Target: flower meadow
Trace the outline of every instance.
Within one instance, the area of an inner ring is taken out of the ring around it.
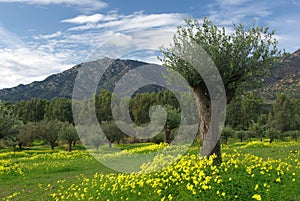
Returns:
[[[18,152],[14,155],[10,152],[0,153],[0,177],[7,179],[14,178],[26,182],[26,178],[32,178],[39,170],[46,171],[42,174],[51,175],[53,179],[42,182],[38,180],[34,183],[37,193],[41,195],[41,199],[33,196],[31,200],[134,200],[300,200],[300,175],[300,144],[293,142],[278,142],[271,144],[254,141],[255,142],[234,143],[223,147],[222,162],[219,166],[213,164],[214,155],[208,158],[199,158],[197,146],[193,146],[184,156],[163,156],[158,154],[152,162],[143,164],[138,172],[129,174],[119,173],[99,168],[96,161],[84,150],[78,150],[70,153],[63,151],[55,151],[57,152],[33,150]],[[159,150],[169,145],[147,144],[126,149],[126,145],[121,145],[124,152],[142,154]],[[29,200],[23,198],[27,193],[21,190],[17,190],[6,195],[3,200]],[[89,171],[76,171],[80,166],[75,166],[78,159],[80,164],[84,163],[90,167]],[[163,166],[169,158],[176,157],[176,162],[168,166]],[[164,167],[160,171],[152,172],[153,168],[157,171],[157,167]],[[114,157],[110,152],[108,157]]]

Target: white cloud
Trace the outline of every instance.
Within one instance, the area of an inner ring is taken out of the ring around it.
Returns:
[[[15,86],[19,84],[27,84],[32,82],[41,80],[45,78],[51,74],[62,71],[72,66],[64,64],[54,55],[49,55],[39,52],[24,48],[18,49],[0,49],[0,67],[1,75],[0,88],[4,88],[11,87]]]
[[[227,25],[231,26],[233,22],[237,24],[242,23],[248,25],[254,22],[271,15],[273,12],[270,5],[275,5],[269,3],[266,1],[260,1],[238,0],[217,0],[217,1],[209,5],[209,18],[215,22],[221,25]]]
[[[279,48],[284,49],[285,49],[289,52],[293,52],[300,48],[300,40],[299,35],[300,29],[299,16],[295,15],[280,15],[282,16],[277,16],[273,19],[267,21],[270,27],[276,27],[276,36],[279,42]]]
[[[45,52],[26,45],[16,36],[6,30],[2,27],[0,27],[1,32],[1,36],[9,40],[0,48],[0,73],[1,71],[0,89],[15,86],[19,84],[27,84],[34,81],[38,81],[48,76],[53,73],[60,72],[70,67],[71,65],[64,63],[64,60],[67,55],[57,54],[49,54]]]
[[[58,37],[62,35],[62,32],[59,31],[52,34],[48,34],[44,35],[33,36],[33,38],[37,40],[40,39],[50,39]]]
[[[0,0],[0,4],[1,2],[10,3],[23,3],[30,4],[43,5],[58,4],[62,4],[70,6],[77,6],[81,8],[86,11],[98,10],[107,7],[108,4],[99,0]]]
[[[1,74],[4,78],[0,80],[0,88],[11,87],[21,84],[26,84],[30,82],[43,79],[51,74],[60,72],[76,64],[90,60],[100,59],[106,56],[114,58],[121,57],[125,55],[131,55],[131,59],[150,61],[158,63],[155,55],[140,55],[130,53],[150,49],[158,50],[161,45],[167,45],[171,43],[172,37],[175,32],[178,25],[183,23],[184,15],[176,13],[162,14],[152,14],[148,15],[141,12],[137,12],[129,15],[120,15],[115,13],[104,15],[98,14],[82,17],[77,17],[63,21],[81,25],[72,27],[78,29],[61,30],[51,34],[33,36],[33,40],[25,44],[16,36],[7,31],[0,31],[1,38],[11,37],[9,44],[5,43],[1,49],[0,45],[0,70]],[[78,27],[86,26],[83,32]]]
[[[23,46],[23,41],[22,41],[14,34],[8,31],[4,28],[0,26],[0,48],[1,46],[4,47],[17,48]]]
[[[250,1],[251,0],[217,0],[217,3],[221,5],[222,6],[232,6],[241,5],[246,3]]]
[[[260,26],[268,26],[272,30],[276,29],[276,33],[275,37],[279,40],[279,49],[285,49],[289,52],[292,52],[298,49],[300,46],[299,34],[300,30],[299,18],[299,14],[286,13],[282,13],[281,10],[290,8],[294,10],[296,6],[299,6],[295,0],[291,0],[287,1],[283,0],[273,1],[269,0],[263,1],[237,0],[217,0],[209,5],[209,19],[216,23],[226,27],[232,30],[232,22],[239,24],[251,25],[254,23]]]
[[[114,20],[117,18],[114,15],[108,16],[101,14],[96,14],[88,16],[86,15],[81,15],[74,18],[66,19],[61,21],[61,22],[77,24],[81,24],[92,23],[92,24],[96,23],[100,21],[105,21]]]
[[[80,26],[76,26],[69,29],[71,31],[82,31],[92,29],[100,29],[104,28],[109,29],[115,29],[119,31],[130,31],[134,29],[147,29],[163,27],[176,27],[183,22],[184,17],[185,18],[184,14],[177,13],[159,14],[145,14],[142,12],[136,12],[132,14],[124,16],[125,15],[115,15],[117,14],[107,15],[103,16],[103,19],[110,19],[108,20],[101,20],[104,22],[95,24],[87,23],[79,23],[78,17],[71,19],[75,24],[75,20],[78,24],[85,24]],[[67,20],[62,20],[65,21]]]
[[[103,16],[103,19],[107,18],[111,20],[106,21],[102,20],[95,24],[87,23],[72,27],[68,31],[69,35],[59,42],[70,44],[70,43],[77,44],[88,44],[90,52],[97,52],[94,57],[88,59],[98,59],[105,56],[114,58],[122,56],[124,54],[141,49],[158,49],[163,45],[167,46],[171,43],[173,34],[174,34],[178,25],[184,22],[185,15],[177,13],[159,14],[145,14],[142,12],[136,12],[129,15],[119,15],[114,12],[112,18],[110,14]],[[78,19],[75,21],[79,23]],[[151,60],[155,60],[152,57]]]
[[[85,18],[79,16],[71,19],[62,20],[65,21],[80,24],[80,26],[75,26],[69,29],[58,38],[47,40],[43,40],[39,41],[48,44],[41,46],[47,51],[56,52],[62,49],[70,49],[74,50],[72,60],[77,59],[81,62],[85,61],[87,55],[91,52],[98,51],[97,56],[92,59],[98,59],[105,56],[110,57],[117,57],[136,49],[152,48],[157,49],[163,45],[169,45],[178,25],[183,23],[184,15],[179,13],[159,14],[151,14],[147,15],[142,12],[136,12],[129,15],[120,15],[116,13],[101,15],[102,19],[98,18],[97,23],[91,23],[89,16],[94,18],[97,14],[83,17]]]

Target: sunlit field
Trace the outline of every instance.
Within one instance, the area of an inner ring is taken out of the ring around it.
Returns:
[[[0,195],[3,200],[291,200],[300,200],[300,143],[291,141],[280,141],[272,143],[254,140],[245,142],[238,142],[234,139],[230,139],[229,144],[222,147],[223,161],[220,166],[214,166],[213,157],[200,159],[198,155],[198,145],[193,145],[186,154],[175,163],[157,172],[146,174],[141,174],[164,164],[166,158],[156,157],[152,164],[143,164],[139,172],[129,174],[117,173],[104,166],[97,161],[81,146],[77,146],[75,150],[69,153],[62,148],[52,151],[42,146],[36,146],[14,153],[8,149],[0,149]],[[141,144],[115,145],[127,153],[136,153],[143,154],[155,151],[169,145],[159,145],[146,143]],[[98,150],[108,152],[110,158],[117,157],[109,153],[109,149],[107,145]]]

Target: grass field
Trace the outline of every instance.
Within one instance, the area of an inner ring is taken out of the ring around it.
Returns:
[[[158,172],[147,174],[125,174],[117,173],[101,164],[96,160],[81,146],[76,147],[75,151],[68,153],[62,147],[54,151],[48,150],[48,147],[38,146],[14,153],[8,149],[0,149],[0,199],[5,200],[127,200],[288,200],[300,201],[300,143],[289,141],[272,143],[255,141],[239,142],[232,138],[228,145],[222,147],[223,155],[223,163],[219,166],[213,166],[212,158],[199,160],[198,155],[198,149],[196,145],[192,146],[187,154],[175,163]],[[144,144],[132,144],[128,145],[119,145],[120,149],[129,153],[145,154],[162,148],[162,145]],[[159,156],[150,164],[144,165],[141,171],[146,171],[165,162]],[[109,152],[109,148],[105,147],[100,150]],[[110,158],[118,157],[110,154]]]

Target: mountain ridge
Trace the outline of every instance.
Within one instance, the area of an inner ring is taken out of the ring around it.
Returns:
[[[60,73],[53,74],[41,81],[35,81],[27,85],[21,84],[15,87],[7,88],[0,90],[0,100],[4,101],[8,101],[15,102],[22,100],[28,100],[32,98],[36,98],[47,99],[49,100],[57,97],[62,98],[72,98],[72,93],[75,79],[77,75],[79,69],[83,67],[87,67],[90,71],[97,70],[97,67],[101,66],[101,63],[106,62],[110,58],[104,58],[99,60],[78,64]],[[110,59],[112,64],[112,65],[108,67],[104,73],[102,78],[99,82],[99,87],[97,91],[103,89],[112,90],[119,77],[123,75],[130,70],[147,63],[139,61],[131,60]],[[95,73],[94,71],[89,73]]]
[[[104,89],[111,91],[114,89],[115,85],[122,76],[129,71],[139,66],[149,64],[145,62],[134,60],[122,60],[118,59],[114,60],[109,58],[104,58],[94,61],[78,64],[60,73],[54,74],[41,81],[35,81],[26,85],[21,84],[15,87],[0,90],[0,100],[15,102],[22,100],[28,100],[32,98],[40,98],[49,100],[56,97],[63,98],[72,98],[72,93],[75,79],[80,68],[85,67],[92,67],[89,73],[97,73],[92,71],[93,70],[99,70],[99,66],[105,64],[105,62],[112,63],[106,70],[103,75],[101,80],[99,81],[99,85],[97,91]],[[275,100],[277,93],[284,93],[292,97],[300,98],[300,48],[298,50],[286,57],[270,68],[270,75],[265,79],[263,87],[257,91],[267,100]]]

